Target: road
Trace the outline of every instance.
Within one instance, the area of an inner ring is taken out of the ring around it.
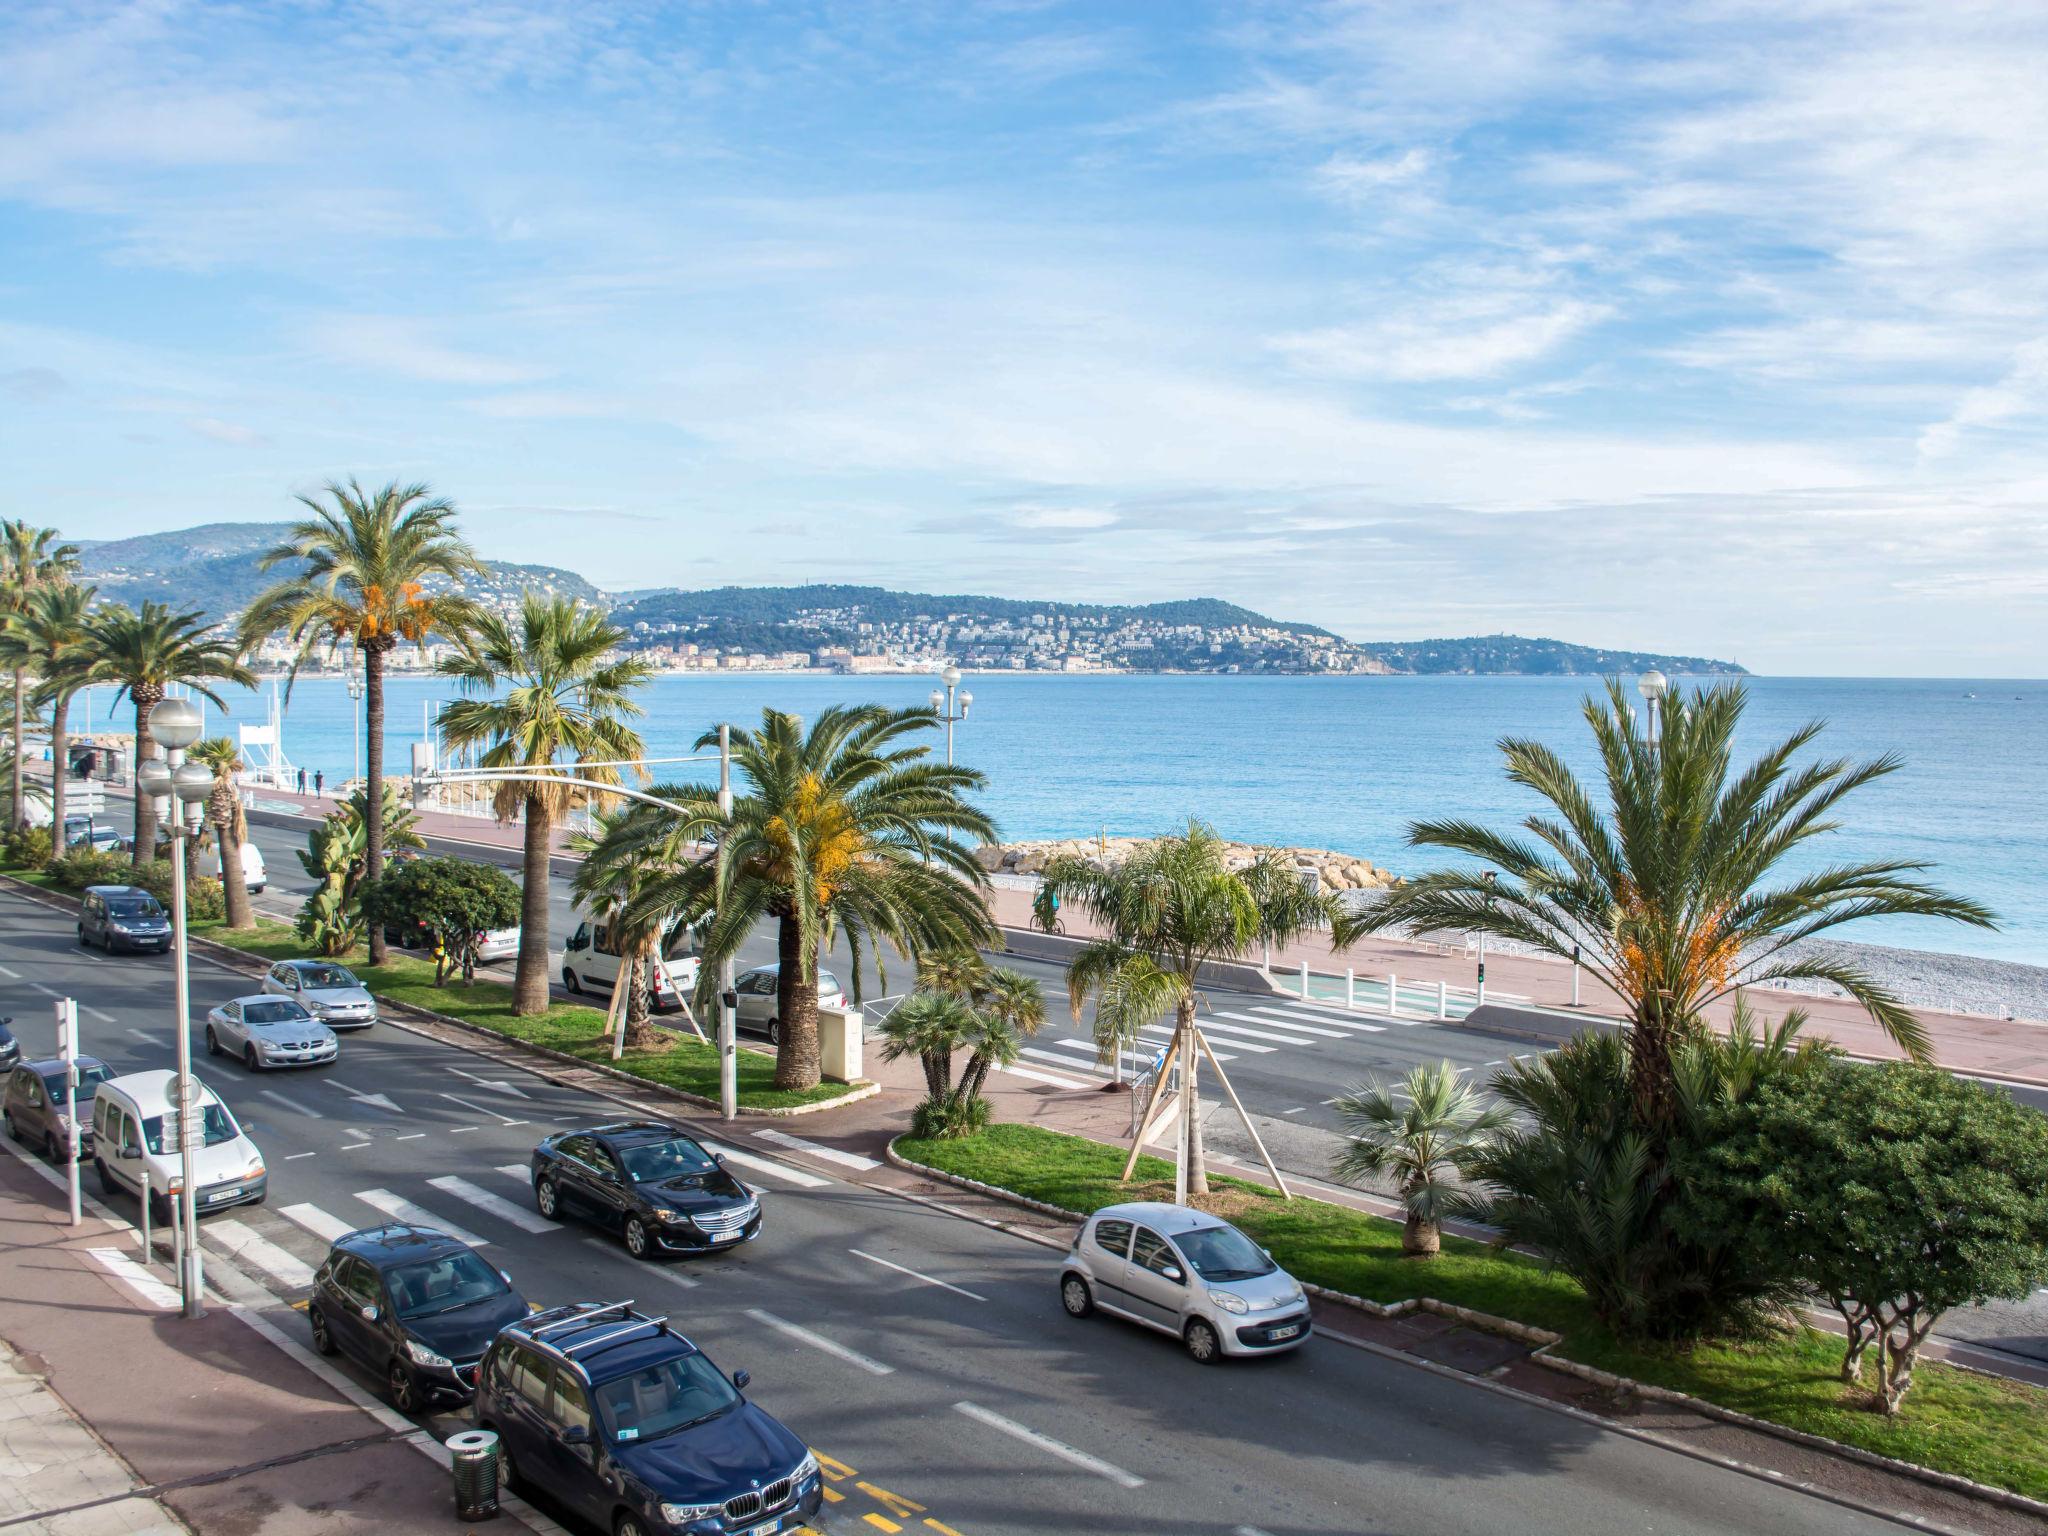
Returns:
[[[1198,1367],[1169,1340],[1103,1321],[1066,1319],[1055,1298],[1055,1254],[1025,1239],[837,1178],[744,1133],[726,1142],[768,1209],[764,1235],[746,1250],[679,1265],[637,1264],[610,1238],[538,1219],[522,1172],[533,1141],[555,1128],[616,1116],[619,1107],[386,1025],[347,1038],[334,1068],[250,1078],[235,1064],[202,1058],[199,1070],[246,1122],[273,1171],[269,1203],[207,1218],[203,1241],[291,1297],[325,1252],[319,1231],[367,1224],[415,1206],[437,1225],[464,1228],[536,1303],[635,1297],[676,1317],[722,1366],[753,1371],[752,1394],[828,1457],[843,1501],[830,1506],[827,1529],[1035,1536],[1086,1529],[1182,1536],[1344,1536],[1380,1532],[1877,1532],[1893,1525],[1464,1383],[1321,1338],[1291,1358]],[[78,950],[65,916],[0,893],[0,1001],[31,1053],[51,1049],[50,993],[77,997],[88,1045],[121,1072],[170,1064],[169,963],[160,957],[105,958]],[[193,966],[193,1023],[249,983],[203,961]],[[276,1315],[300,1338],[304,1320],[279,1305]]]

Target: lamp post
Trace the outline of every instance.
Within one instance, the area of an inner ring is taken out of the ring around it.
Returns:
[[[1485,991],[1486,985],[1485,951],[1486,932],[1482,929],[1478,935],[1478,944],[1476,990],[1476,1006],[1484,1006],[1486,999]],[[1489,895],[1489,902],[1496,877],[1496,871],[1488,870],[1483,874]],[[1390,997],[1390,1012],[1394,1011]]]
[[[362,746],[361,719],[358,706],[364,694],[365,686],[359,671],[351,668],[346,675],[346,690],[351,701],[352,781],[362,778],[361,755]]]
[[[179,1222],[183,1235],[180,1251],[180,1284],[183,1317],[196,1318],[204,1315],[202,1258],[196,1232],[196,1156],[203,1135],[198,1084],[191,1067],[188,915],[184,843],[198,831],[213,787],[213,774],[202,764],[184,762],[185,750],[198,740],[204,725],[199,711],[188,699],[170,698],[160,701],[150,712],[151,732],[166,754],[137,766],[136,789],[156,800],[159,823],[171,829],[172,909],[174,964],[176,1077],[173,1084],[180,1155]],[[183,814],[172,815],[174,800],[180,804]]]
[[[1654,669],[1639,677],[1638,688],[1648,705],[1649,716],[1648,745],[1653,752],[1658,748],[1660,737],[1660,717],[1669,686],[1667,678],[1659,671]]]
[[[944,691],[934,689],[929,696],[930,706],[946,725],[946,761],[950,767],[954,760],[954,723],[966,720],[973,701],[973,693],[963,690],[957,692],[957,712],[955,708],[956,691],[962,679],[961,670],[949,661],[938,675]]]

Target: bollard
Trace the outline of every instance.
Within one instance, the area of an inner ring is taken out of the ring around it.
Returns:
[[[1355,969],[1347,968],[1346,979],[1345,1005],[1348,1010],[1356,1008],[1356,978]]]
[[[499,1479],[501,1452],[498,1434],[487,1430],[467,1430],[450,1437],[445,1444],[450,1453],[458,1518],[465,1521],[479,1521],[495,1518],[499,1512]]]
[[[1304,1002],[1308,1001],[1310,993],[1310,980],[1308,963],[1304,961],[1300,967],[1300,976],[1301,996]]]
[[[1398,1016],[1398,976],[1394,973],[1390,972],[1388,980],[1388,1016]]]
[[[1437,1019],[1448,1019],[1448,994],[1447,983],[1441,980],[1437,983]]]

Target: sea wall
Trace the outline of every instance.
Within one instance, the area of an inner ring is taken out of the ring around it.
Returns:
[[[1116,863],[1149,840],[1128,835],[1103,839],[1089,838],[1025,841],[987,846],[976,853],[981,865],[992,872],[1034,875],[1052,858],[1070,855]],[[1284,847],[1274,850],[1289,858],[1302,873],[1314,875],[1323,890],[1334,892],[1383,889],[1395,883],[1398,877],[1352,854],[1317,848]],[[1226,855],[1233,866],[1250,862],[1262,849],[1243,842],[1226,842]]]

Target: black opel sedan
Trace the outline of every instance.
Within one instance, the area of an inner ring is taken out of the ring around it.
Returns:
[[[536,1206],[545,1217],[558,1220],[573,1215],[620,1233],[629,1252],[640,1258],[721,1249],[752,1239],[760,1231],[762,1214],[755,1195],[727,1171],[723,1160],[674,1126],[638,1120],[555,1134],[538,1144],[531,1157]]]

